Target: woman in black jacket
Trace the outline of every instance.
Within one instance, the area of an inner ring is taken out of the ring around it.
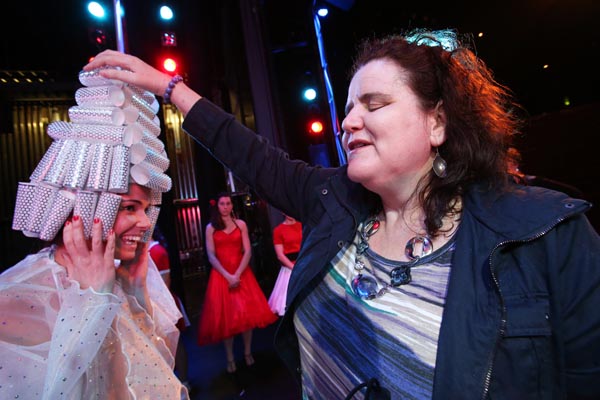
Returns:
[[[275,340],[280,354],[301,379],[304,398],[323,399],[350,397],[360,390],[394,398],[594,398],[600,396],[600,316],[595,309],[600,300],[600,240],[583,214],[591,205],[554,191],[514,185],[506,172],[512,135],[519,130],[516,107],[506,90],[495,82],[486,66],[449,31],[415,33],[367,41],[359,52],[348,93],[343,141],[349,165],[334,169],[315,168],[299,161],[292,161],[185,85],[180,78],[169,77],[136,58],[111,51],[100,53],[85,69],[89,71],[106,66],[119,66],[100,70],[101,77],[121,79],[151,91],[174,103],[186,117],[183,128],[273,205],[304,223],[303,245],[289,283],[288,308]]]

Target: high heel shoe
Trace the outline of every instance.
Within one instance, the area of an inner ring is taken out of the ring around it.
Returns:
[[[227,372],[231,374],[236,372],[236,365],[235,360],[228,360],[227,363]]]
[[[244,354],[245,361],[247,366],[249,367],[253,365],[254,365],[255,361],[252,354],[250,353],[248,354]]]

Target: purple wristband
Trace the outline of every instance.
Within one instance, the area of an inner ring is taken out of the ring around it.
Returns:
[[[178,83],[183,81],[183,79],[181,75],[175,75],[171,80],[168,85],[163,96],[163,102],[166,104],[171,104],[171,94],[174,88]]]

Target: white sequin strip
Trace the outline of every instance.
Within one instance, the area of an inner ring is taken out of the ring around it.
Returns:
[[[131,157],[131,164],[138,164],[144,162],[150,164],[160,171],[160,172],[164,172],[169,166],[169,160],[166,156],[166,154],[160,154],[155,151],[152,148],[144,146],[132,146]]]
[[[35,197],[36,184],[27,182],[19,182],[17,192],[15,207],[15,211],[13,217],[12,230],[22,230],[26,229],[29,213],[33,208]]]
[[[151,190],[150,198],[149,202],[152,206],[153,205],[157,206],[162,204],[162,192],[155,190]]]
[[[125,127],[121,126],[93,125],[89,124],[72,124],[72,137],[74,138],[103,143],[114,144],[122,144],[124,140],[124,135]]]
[[[43,182],[52,185],[59,187],[63,184],[70,161],[73,157],[76,147],[76,142],[70,139],[69,140],[65,140],[59,152],[43,178]]]
[[[77,105],[84,107],[114,107],[112,106],[120,107],[124,105],[126,98],[124,91],[120,87],[113,85],[108,86],[86,87],[78,89],[75,94],[75,98]]]
[[[120,126],[125,123],[125,114],[122,109],[115,107],[102,107],[90,108],[75,106],[69,108],[68,114],[70,121],[74,123],[91,124],[102,124]]]
[[[102,143],[93,144],[92,155],[93,153],[91,166],[86,187],[87,190],[104,191],[108,189],[108,187],[110,176],[110,171],[112,160],[113,146]]]
[[[51,167],[55,161],[65,141],[60,140],[58,141],[53,141],[41,160],[31,175],[29,180],[36,182],[42,181],[47,174]]]
[[[147,242],[151,240],[153,231],[154,231],[158,218],[160,210],[160,207],[155,206],[151,206],[147,209],[146,213],[150,221],[151,226],[149,230],[145,232],[145,233],[141,240],[143,242]]]
[[[150,105],[132,91],[130,87],[124,87],[122,91],[123,91],[125,99],[123,106],[125,108],[129,106],[132,106],[145,115],[148,119],[153,120],[156,113],[155,112]]]
[[[38,237],[42,229],[46,216],[48,210],[52,207],[53,196],[58,192],[59,188],[43,184],[37,184],[35,189],[33,206],[30,210],[26,210],[29,214],[26,226],[27,236]]]
[[[151,120],[144,114],[139,111],[133,106],[129,106],[124,109],[125,121],[126,124],[137,124],[141,127],[146,131],[157,137],[160,135],[160,125],[155,120]]]
[[[141,162],[141,163],[131,166],[130,174],[134,181],[139,184],[150,188],[154,190],[158,190],[162,192],[165,192],[171,189],[172,181],[170,177],[156,169],[157,168],[145,162]]]
[[[74,211],[74,215],[78,215],[81,219],[83,224],[84,230],[84,234],[86,238],[90,238],[92,233],[92,229],[96,206],[98,200],[99,194],[95,192],[89,191],[78,191],[76,195]]]
[[[39,237],[42,240],[49,241],[53,239],[63,226],[65,221],[69,216],[73,210],[75,202],[75,195],[67,190],[59,190],[55,195],[51,207],[46,215]]]
[[[130,151],[128,147],[123,145],[113,146],[113,155],[111,165],[109,184],[108,191],[115,193],[124,193],[128,192],[130,167]]]
[[[119,81],[114,81],[103,77],[99,75],[100,70],[105,68],[98,69],[89,71],[81,71],[78,77],[81,84],[85,86],[95,86],[118,85],[123,85],[123,83]],[[112,68],[110,67],[104,67],[107,68]]]
[[[135,86],[128,85],[126,87],[148,104],[155,114],[159,111],[160,105],[157,100],[153,93],[147,91]]]
[[[75,189],[83,189],[88,179],[90,169],[92,160],[91,151],[92,144],[84,141],[78,141],[72,158],[70,162],[69,168],[66,174],[64,182],[64,186]]]
[[[99,218],[102,222],[103,240],[106,240],[109,230],[112,229],[118,212],[121,199],[120,195],[108,192],[104,192],[100,194],[96,208],[94,217]]]
[[[155,150],[156,152],[161,153],[164,151],[165,146],[163,142],[161,140],[154,136],[146,132],[144,132],[141,142],[147,146]]]

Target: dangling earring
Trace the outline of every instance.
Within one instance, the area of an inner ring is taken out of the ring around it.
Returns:
[[[440,178],[445,178],[447,174],[447,164],[445,160],[440,156],[439,152],[439,148],[436,148],[436,155],[433,161],[433,165],[432,167],[434,174]]]

